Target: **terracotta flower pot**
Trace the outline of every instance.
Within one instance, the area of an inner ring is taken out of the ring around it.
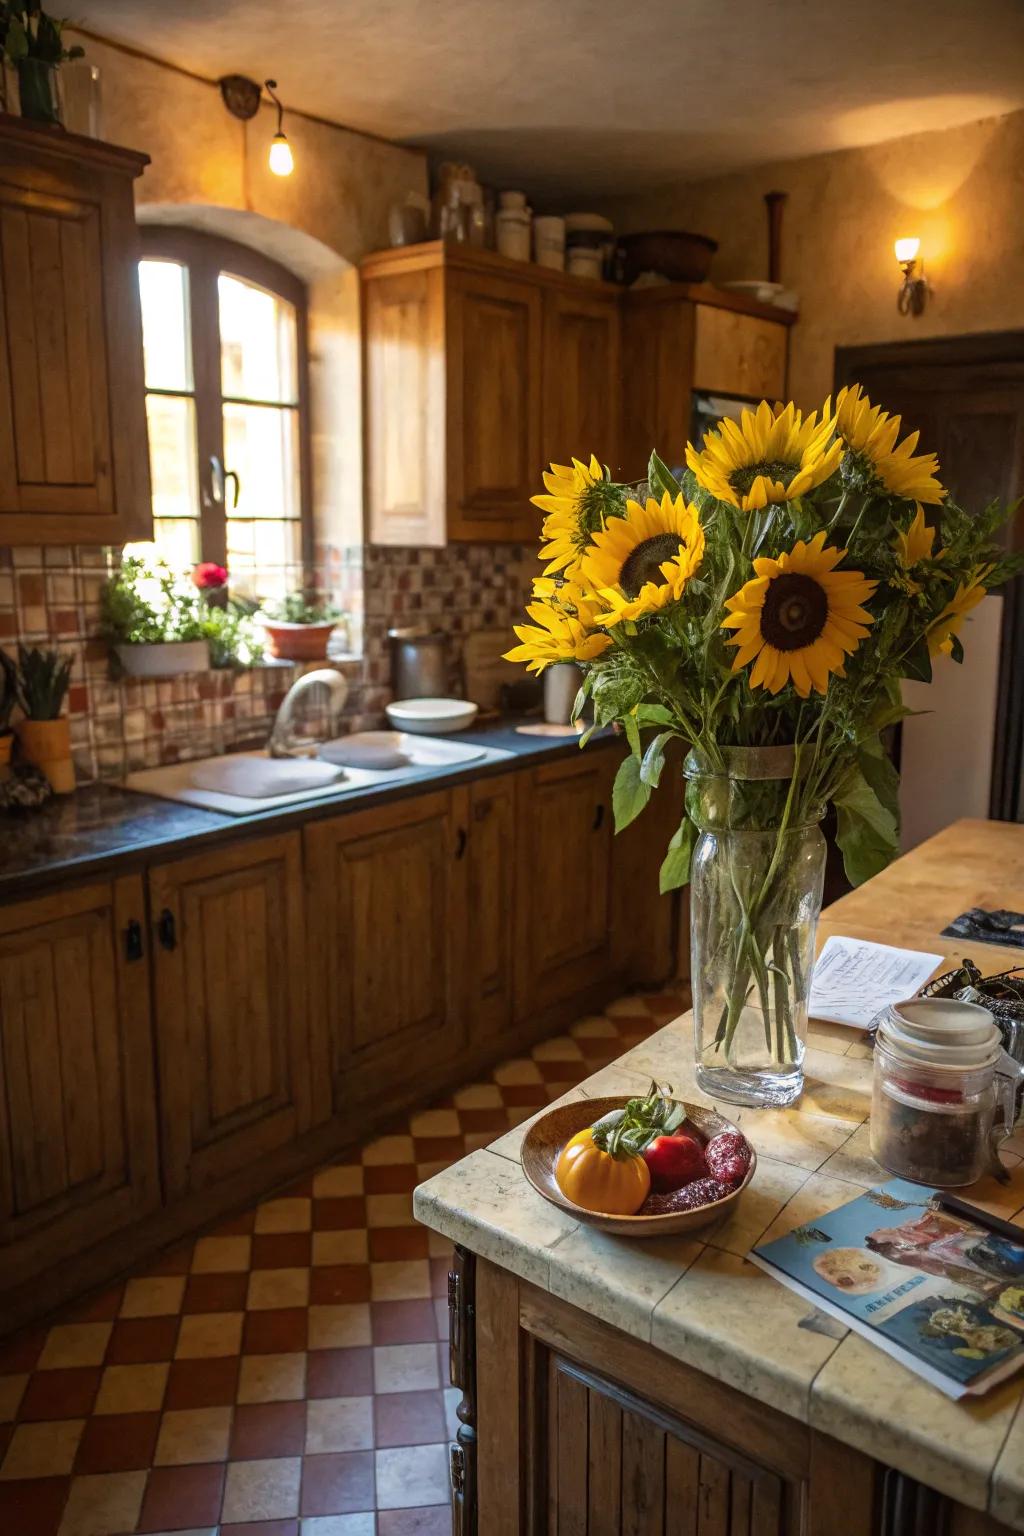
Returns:
[[[39,767],[47,777],[56,794],[71,793],[75,788],[75,773],[71,754],[69,721],[65,715],[57,719],[40,721],[26,719],[17,723],[16,730],[21,751],[27,761]]]
[[[264,620],[269,649],[272,656],[282,660],[299,661],[322,660],[326,658],[328,641],[337,624],[337,619],[315,624],[298,624],[276,621]]]

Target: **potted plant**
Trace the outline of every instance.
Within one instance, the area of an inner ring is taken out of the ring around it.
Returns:
[[[163,677],[210,670],[210,651],[199,594],[194,585],[176,575],[162,562],[128,556],[107,583],[101,597],[101,632],[111,645],[122,673],[132,677]]]
[[[16,680],[17,701],[24,713],[16,728],[20,750],[25,759],[42,770],[56,793],[69,793],[75,789],[75,774],[71,754],[69,720],[61,712],[70,682],[72,659],[55,649],[27,648],[19,644]]]
[[[341,615],[341,611],[309,590],[296,590],[282,598],[263,603],[259,617],[266,631],[270,654],[279,659],[293,661],[310,661],[326,659],[328,641]]]
[[[4,58],[17,72],[22,117],[55,125],[61,122],[56,77],[58,68],[63,62],[83,57],[84,49],[80,46],[64,47],[62,34],[67,22],[50,16],[42,10],[38,0],[0,0],[0,47]]]
[[[5,770],[10,761],[14,736],[10,723],[13,710],[18,698],[17,681],[17,669],[13,660],[4,652],[0,650],[0,771]]]

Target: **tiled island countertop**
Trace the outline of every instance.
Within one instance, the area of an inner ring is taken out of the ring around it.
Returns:
[[[720,1108],[738,1121],[759,1152],[756,1174],[732,1219],[690,1237],[639,1242],[614,1238],[577,1223],[533,1192],[521,1168],[522,1125],[418,1187],[414,1208],[420,1221],[484,1258],[642,1341],[966,1504],[1024,1533],[1024,1379],[1019,1375],[978,1400],[955,1402],[748,1263],[744,1255],[759,1240],[782,1235],[890,1177],[869,1156],[871,1060],[863,1035],[842,1026],[812,1021],[808,1043],[805,1090],[796,1107],[777,1111]],[[822,930],[916,946],[957,959],[966,951],[988,973],[1021,961],[1021,953],[940,938],[941,927],[970,905],[1021,906],[1024,828],[965,822],[951,828],[827,911]],[[654,1076],[691,1102],[711,1103],[694,1082],[691,1017],[686,1014],[581,1084],[568,1098],[644,1091]],[[1001,1154],[1011,1176],[1005,1185],[990,1178],[963,1192],[965,1197],[1024,1228],[1024,1130],[1018,1129]],[[971,855],[955,864],[957,849],[970,845]]]

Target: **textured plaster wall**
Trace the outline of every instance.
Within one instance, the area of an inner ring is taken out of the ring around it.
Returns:
[[[815,406],[832,387],[834,349],[838,346],[1024,327],[1024,113],[1018,112],[946,131],[923,133],[873,146],[765,166],[746,172],[603,204],[622,231],[674,227],[703,232],[720,242],[711,275],[717,281],[767,276],[767,226],[762,194],[770,190],[786,190],[781,278],[800,295],[800,320],[791,333],[790,392],[804,407]],[[924,315],[914,320],[897,315],[895,300],[899,277],[892,242],[901,235],[920,235],[927,276],[934,288]]]

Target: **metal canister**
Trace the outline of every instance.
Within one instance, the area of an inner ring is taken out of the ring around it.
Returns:
[[[388,631],[388,637],[391,644],[393,696],[396,700],[448,696],[449,688],[446,648],[446,637],[443,632],[411,628],[395,628]]]

